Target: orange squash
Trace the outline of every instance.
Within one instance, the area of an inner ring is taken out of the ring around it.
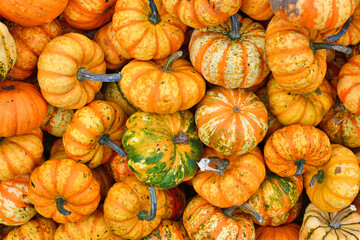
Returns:
[[[169,239],[174,240],[190,240],[184,227],[180,222],[169,220],[162,220],[157,228],[154,230],[148,235],[140,239],[143,240],[165,240]]]
[[[113,177],[116,182],[120,182],[125,178],[128,176],[131,176],[135,174],[129,169],[129,167],[127,161],[127,156],[123,157],[117,153],[115,151],[110,158],[109,160],[110,170]]]
[[[285,225],[275,227],[269,226],[263,226],[256,228],[256,236],[255,240],[299,240],[299,235],[300,227],[298,224],[294,223],[290,223]]]
[[[93,176],[96,179],[100,186],[100,192],[101,200],[104,200],[106,197],[107,193],[113,184],[114,183],[114,179],[112,177],[110,173],[105,165],[101,165],[96,168],[91,169]]]
[[[164,190],[164,192],[166,197],[165,208],[164,216],[163,214],[162,219],[174,220],[178,220],[182,215],[187,204],[186,197],[185,193],[181,186],[179,186]]]
[[[42,130],[47,132],[54,136],[58,137],[62,137],[66,129],[68,123],[69,123],[73,116],[75,111],[72,109],[64,109],[52,106],[53,105],[48,104],[48,110],[45,118],[43,123],[40,126]]]
[[[270,4],[270,0],[242,0],[242,3],[240,9],[243,12],[251,18],[255,20],[262,21],[268,20],[272,18],[274,14],[274,13],[271,8]]]

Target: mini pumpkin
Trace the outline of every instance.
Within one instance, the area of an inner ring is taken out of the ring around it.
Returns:
[[[66,129],[68,123],[69,123],[73,116],[75,111],[72,109],[64,109],[53,106],[49,104],[48,103],[48,108],[46,116],[43,123],[40,126],[42,130],[47,132],[54,136],[58,137],[62,137]]]
[[[301,226],[295,223],[291,223],[284,225],[275,227],[269,226],[263,226],[256,228],[256,236],[255,240],[299,240],[299,233]]]
[[[255,20],[262,21],[268,20],[272,18],[274,14],[274,13],[271,8],[270,4],[270,0],[242,0],[242,3],[240,9],[243,12],[251,18]]]
[[[12,35],[10,34],[8,29],[6,25],[1,22],[0,23],[0,37],[1,35],[0,50],[1,53],[0,58],[0,82],[5,79],[5,78],[9,72],[10,72],[14,65],[16,61],[17,57],[16,44]]]
[[[156,229],[155,229],[148,235],[140,239],[143,240],[169,240],[167,239],[176,240],[190,240],[184,227],[180,222],[169,220],[162,220]]]
[[[187,204],[186,197],[185,193],[181,186],[179,186],[164,190],[164,192],[166,197],[165,208],[164,216],[163,214],[162,219],[174,220],[178,220],[182,215]]]
[[[130,170],[130,169],[127,162],[127,156],[123,157],[117,153],[115,151],[110,158],[109,161],[109,165],[110,171],[113,177],[116,182],[119,182],[128,176],[131,176],[135,174]]]

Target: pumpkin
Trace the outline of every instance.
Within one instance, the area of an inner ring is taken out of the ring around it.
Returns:
[[[57,138],[53,143],[50,149],[50,155],[49,159],[55,159],[59,160],[62,159],[69,158],[65,151],[63,143],[62,138]]]
[[[37,212],[41,215],[47,218],[51,218],[55,221],[59,223],[75,222],[83,219],[88,215],[95,211],[100,201],[100,186],[92,174],[88,167],[71,159],[66,159],[56,160],[55,159],[46,161],[32,172],[30,181],[29,198],[34,205]]]
[[[96,168],[91,169],[92,174],[95,179],[96,179],[100,186],[100,192],[101,200],[104,200],[106,197],[108,190],[110,189],[114,182],[114,180],[111,175],[106,166],[105,165],[101,165]]]
[[[359,191],[360,175],[360,168],[358,164],[358,161],[354,153],[349,149],[341,145],[336,144],[332,144],[331,158],[326,164],[319,167],[304,174],[304,183],[307,195],[308,195],[311,202],[318,208],[323,211],[330,212],[336,212],[348,206],[352,203]]]
[[[169,220],[162,220],[156,229],[155,229],[148,235],[140,239],[143,240],[169,240],[167,239],[176,240],[190,240],[184,227],[180,222]]]
[[[53,106],[50,104],[48,104],[48,108],[46,116],[44,121],[40,126],[42,130],[47,132],[54,136],[58,137],[62,137],[66,129],[68,123],[69,123],[73,116],[75,111],[72,109],[64,109]]]
[[[104,52],[97,43],[83,35],[78,33],[68,33],[51,40],[45,47],[41,53],[38,60],[38,81],[42,94],[48,103],[56,107],[67,109],[77,109],[92,101],[102,86],[102,81],[118,81],[122,77],[118,74],[110,75],[103,75],[106,70],[106,64],[104,60]]]
[[[351,58],[341,69],[339,75],[339,81],[337,85],[337,90],[338,96],[344,105],[345,108],[350,112],[356,114],[360,114],[360,100],[359,81],[358,77],[356,77],[360,75],[360,53]]]
[[[16,227],[14,226],[8,226],[1,224],[0,225],[0,238],[3,239],[7,236],[10,231]]]
[[[328,240],[332,239],[343,240],[355,240],[359,239],[360,225],[360,214],[354,211],[354,207],[351,206],[342,210],[338,212],[331,213],[325,212],[319,209],[311,202],[306,208],[305,213],[299,235],[299,240],[316,240],[321,239]]]
[[[131,171],[142,181],[160,189],[168,189],[179,185],[181,182],[189,180],[194,176],[197,170],[196,162],[201,158],[203,147],[199,139],[193,115],[190,111],[182,111],[171,114],[158,114],[142,112],[136,112],[129,117],[126,123],[126,129],[122,139],[123,146],[128,155],[128,164]]]
[[[26,174],[30,172],[36,165],[40,164],[44,150],[43,142],[43,133],[39,127],[28,134],[21,135],[17,135],[10,137],[4,138],[0,138],[0,181],[13,179],[17,175]]]
[[[256,228],[256,236],[255,240],[299,240],[299,231],[301,226],[295,223],[291,223],[284,225],[275,227],[269,226],[263,226]]]
[[[50,22],[61,14],[64,10],[69,0],[38,0],[35,2],[32,0],[4,0],[0,2],[0,15],[9,20],[24,26],[34,26],[39,25]]]
[[[111,70],[118,69],[127,64],[132,57],[124,50],[121,47],[115,35],[115,34],[114,30],[112,26],[112,22],[106,24],[96,31],[96,33],[93,40],[99,44],[103,50],[105,55],[106,68]]]
[[[15,240],[22,239],[26,240],[37,239],[49,240],[54,239],[54,235],[57,227],[55,222],[51,219],[46,218],[39,216],[22,225],[10,231],[8,234],[4,239],[5,240]]]
[[[54,237],[54,240],[80,240],[86,239],[109,240],[124,240],[119,236],[118,236],[112,232],[106,224],[104,219],[104,215],[102,211],[97,210],[88,216],[84,219],[80,221],[70,223],[60,224],[56,230]]]
[[[298,123],[308,125],[317,126],[323,118],[325,114],[329,111],[334,102],[332,88],[328,81],[324,80],[316,91],[304,94],[297,94],[287,90],[280,86],[278,82],[271,76],[267,86],[267,90],[268,94],[270,111],[274,114],[279,122],[283,125],[289,125]]]
[[[117,151],[121,151],[121,155],[125,154],[121,148],[117,145],[121,145],[121,140],[125,127],[126,116],[120,107],[116,104],[110,101],[95,100],[83,107],[82,107],[75,112],[73,118],[68,124],[63,137],[63,142],[66,154],[72,159],[85,163],[90,168],[94,168],[108,161],[110,157],[114,152],[113,147]],[[112,143],[114,145],[107,146]]]
[[[228,89],[221,87],[215,87],[208,90],[202,100],[197,106],[195,117],[196,124],[199,132],[199,137],[203,143],[209,147],[214,148],[216,151],[225,155],[238,154],[243,154],[250,151],[256,147],[259,142],[264,138],[268,128],[268,114],[265,106],[255,94],[245,89]]]
[[[353,14],[354,10],[359,1],[357,0],[351,0],[347,1],[337,0],[332,1],[316,0],[290,1],[284,0],[270,0],[270,4],[273,11],[276,15],[289,22],[292,24],[304,27],[311,29],[322,30],[329,29],[333,29],[338,27],[344,24],[347,20]]]
[[[4,224],[10,226],[18,226],[26,223],[37,213],[29,198],[29,190],[30,174],[26,174],[24,175],[18,175],[10,180],[4,181],[0,181],[0,224]]]
[[[165,210],[165,196],[164,191],[156,189],[156,190],[148,185],[139,181],[135,176],[130,176],[119,182],[114,184],[110,189],[104,203],[104,216],[105,222],[112,232],[126,239],[137,239],[145,236],[149,234],[159,225]]]
[[[266,53],[269,66],[276,81],[285,89],[294,93],[304,94],[315,91],[320,85],[325,77],[326,69],[326,51],[322,48],[331,48],[340,51],[350,53],[351,49],[340,45],[336,45],[321,42],[321,37],[318,31],[312,30],[302,27],[298,27],[286,21],[275,15],[271,20],[266,31]]]
[[[202,73],[205,79],[210,83],[232,89],[237,88],[248,88],[261,82],[269,73],[269,67],[266,61],[265,46],[265,28],[259,23],[255,22],[249,18],[244,18],[236,14],[222,24],[215,27],[208,27],[196,29],[193,31],[189,45],[190,59],[196,70]]]
[[[242,155],[238,154],[228,155],[224,155],[217,152],[213,149],[209,148],[204,149],[203,157],[199,163],[200,169],[192,180],[192,184],[196,192],[207,200],[212,205],[222,208],[226,208],[243,204],[245,202],[257,191],[265,177],[265,163],[260,149],[256,147],[255,149]]]
[[[162,114],[171,114],[177,111],[181,111],[189,109],[198,103],[204,96],[206,88],[205,81],[200,73],[196,72],[189,61],[182,59],[178,59],[183,53],[179,51],[166,60],[161,60],[148,62],[136,60],[132,61],[121,69],[122,78],[120,82],[120,89],[126,99],[138,108],[146,112]]]
[[[235,14],[239,9],[242,3],[242,0],[221,0],[223,1],[215,0],[206,1],[198,0],[194,0],[190,1],[186,0],[164,0],[163,3],[166,10],[171,14],[178,17],[185,24],[193,28],[200,28],[210,26],[216,26],[224,22],[231,16]]]
[[[184,34],[186,30],[186,26],[178,18],[173,16],[166,11],[161,0],[118,0],[115,6],[115,10],[112,21],[112,25],[117,39],[121,47],[132,57],[139,60],[164,59],[179,50],[184,40]]]
[[[182,215],[187,204],[186,197],[184,190],[179,186],[164,190],[164,192],[166,197],[165,208],[164,216],[163,214],[162,219],[174,220],[178,220]]]
[[[112,16],[114,12],[114,7],[117,0],[110,0],[104,1],[100,0],[96,1],[82,0],[69,0],[69,1],[63,13],[64,18],[69,24],[77,28],[89,30],[97,28],[102,26],[111,20]]]
[[[191,240],[219,239],[221,238],[231,240],[239,239],[248,240],[255,240],[255,228],[253,223],[247,215],[238,214],[231,217],[226,216],[221,209],[212,205],[199,195],[198,195],[190,201],[185,209],[183,216],[183,224]]]
[[[120,182],[121,181],[128,176],[131,176],[135,174],[130,170],[130,169],[127,162],[127,156],[123,157],[117,153],[115,151],[110,158],[109,160],[110,170],[113,177],[116,182]]]
[[[330,140],[324,132],[312,126],[300,124],[294,124],[292,125],[286,126],[274,132],[266,142],[264,148],[264,157],[267,167],[273,172],[280,176],[290,176],[295,175],[299,176],[301,174],[314,169],[328,162],[331,156],[331,147]]]
[[[243,12],[251,18],[255,20],[263,21],[271,19],[273,17],[274,13],[271,8],[270,4],[270,0],[242,0],[242,3],[240,9]]]
[[[62,30],[59,22],[56,18],[53,21],[36,26],[27,27],[20,25],[16,25],[10,32],[14,39],[16,44],[17,54],[17,59],[13,68],[8,75],[9,78],[17,80],[23,80],[31,76],[35,72],[37,65],[38,57],[41,53],[47,43],[52,39],[62,34]]]
[[[0,50],[1,53],[0,58],[0,82],[5,79],[5,78],[9,72],[10,72],[14,65],[16,61],[17,57],[16,44],[14,39],[12,35],[10,34],[8,29],[6,25],[1,22],[0,23],[0,37],[1,35]]]

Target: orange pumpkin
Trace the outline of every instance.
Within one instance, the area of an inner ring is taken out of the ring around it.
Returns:
[[[154,230],[148,235],[140,239],[143,240],[165,240],[169,239],[174,240],[190,240],[190,239],[187,235],[187,233],[183,225],[179,222],[174,221],[170,220],[162,220],[156,229]]]
[[[105,165],[101,165],[96,168],[91,169],[93,176],[99,184],[100,186],[100,192],[101,200],[104,200],[106,197],[108,190],[110,189],[114,182],[114,180],[111,175],[106,166]]]
[[[131,176],[135,174],[129,169],[129,167],[127,161],[127,156],[123,157],[117,153],[115,151],[110,158],[109,160],[110,170],[113,177],[116,182],[120,182],[125,178],[128,176]]]
[[[91,173],[90,169],[83,164],[70,159],[66,159],[56,160],[55,159],[46,161],[32,172],[29,191],[29,197],[35,208],[38,213],[46,218],[50,218],[59,223],[75,222],[83,219],[88,215],[95,211],[100,201],[100,187],[98,183]]]
[[[251,18],[255,20],[263,21],[271,19],[273,17],[274,13],[271,8],[270,4],[270,0],[242,0],[242,2],[240,10],[250,17]]]
[[[165,190],[164,191],[166,198],[164,216],[163,214],[162,219],[174,220],[178,220],[182,215],[186,206],[187,202],[186,201],[186,196],[184,190],[179,186],[178,186]]]
[[[59,160],[62,159],[69,158],[65,151],[63,143],[62,138],[57,138],[53,143],[50,149],[50,155],[49,159],[55,159]]]
[[[5,79],[5,78],[9,72],[10,72],[14,65],[16,61],[17,57],[16,44],[12,35],[10,34],[8,29],[6,25],[0,22],[0,34],[1,38],[0,51],[1,52],[0,57],[0,82]]]
[[[289,176],[296,175],[298,176],[305,172],[316,169],[318,167],[328,162],[331,156],[331,149],[330,140],[324,132],[312,126],[299,124],[294,124],[282,128],[274,132],[266,142],[264,148],[264,157],[267,167],[273,172],[280,176]]]
[[[0,113],[0,122],[2,126],[0,129],[0,137],[7,137],[29,133],[35,129],[40,127],[44,120],[47,112],[47,104],[38,89],[33,84],[17,81],[6,80],[0,83]]]
[[[73,116],[75,111],[72,109],[64,109],[52,106],[53,105],[48,104],[48,110],[44,121],[40,126],[42,130],[47,132],[54,136],[58,137],[62,137],[66,129],[68,123],[69,123]]]
[[[173,16],[166,11],[161,0],[117,0],[115,7],[115,12],[113,16],[112,25],[119,43],[124,50],[131,56],[136,59],[141,60],[162,59],[167,57],[179,50],[184,40],[184,34],[186,30],[186,26],[176,17]]]
[[[263,226],[256,228],[256,236],[255,240],[299,240],[299,231],[301,226],[295,223],[291,223],[284,225],[275,227],[269,226]]]

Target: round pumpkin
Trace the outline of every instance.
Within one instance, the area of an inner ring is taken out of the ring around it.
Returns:
[[[190,60],[197,71],[201,72],[205,79],[209,82],[216,85],[231,89],[240,88],[248,88],[261,82],[270,72],[266,59],[265,46],[265,28],[259,23],[255,22],[249,18],[244,18],[236,14],[225,22],[215,27],[208,27],[195,29],[192,34],[189,45]]]
[[[10,231],[6,237],[5,236],[4,240],[17,240],[21,239],[26,240],[36,239],[49,240],[54,239],[54,235],[57,227],[55,222],[51,219],[46,218],[39,216],[22,225]]]
[[[29,191],[29,197],[35,208],[38,213],[46,218],[50,218],[59,223],[75,222],[83,219],[88,215],[95,211],[100,201],[100,186],[92,174],[90,169],[86,166],[71,159],[66,159],[56,160],[54,159],[46,161],[32,172]]]
[[[0,112],[2,113],[0,116],[0,122],[2,126],[0,129],[0,137],[9,137],[15,135],[20,135],[29,133],[35,129],[39,128],[43,122],[47,113],[47,104],[37,87],[29,83],[6,80],[0,83]]]
[[[264,138],[268,128],[268,114],[265,106],[255,94],[245,89],[240,88],[231,90],[221,87],[215,87],[208,90],[202,100],[197,106],[195,117],[196,124],[199,132],[199,137],[204,144],[225,155],[238,154],[243,154],[250,151],[256,147],[259,142]]]
[[[62,137],[66,129],[68,123],[69,123],[73,116],[75,111],[72,109],[64,109],[52,106],[51,104],[48,104],[48,108],[46,116],[44,121],[40,126],[42,130],[47,132],[54,136],[58,137]]]
[[[121,181],[128,176],[131,176],[135,174],[129,169],[129,167],[127,161],[127,156],[123,157],[117,153],[115,151],[110,158],[109,160],[110,170],[113,177],[116,182],[120,182]]]
[[[221,154],[210,148],[205,148],[202,158],[198,164],[204,163],[206,168],[200,169],[192,180],[192,184],[196,192],[207,200],[212,205],[222,208],[226,208],[243,204],[246,201],[258,190],[265,177],[265,163],[260,149],[256,147],[255,149],[242,155],[238,154],[228,155]],[[205,163],[207,159],[209,162]]]
[[[131,115],[126,123],[126,130],[122,138],[122,143],[124,148],[128,155],[128,164],[131,171],[142,181],[160,189],[168,189],[176,186],[182,182],[191,179],[195,174],[197,170],[196,162],[201,158],[203,147],[199,139],[193,115],[190,111],[181,111],[170,114],[158,114],[142,112],[137,112]]]
[[[294,124],[292,125],[286,126],[274,132],[266,142],[264,148],[264,157],[267,167],[273,172],[280,176],[289,176],[296,175],[298,176],[308,171],[315,169],[319,166],[323,165],[328,162],[331,156],[331,147],[330,140],[324,132],[312,126],[300,124]]]
[[[243,12],[251,18],[255,20],[262,21],[268,20],[272,18],[274,14],[274,13],[271,8],[270,4],[270,0],[242,0],[242,3],[240,9]]]
[[[17,53],[16,44],[14,39],[12,35],[10,34],[8,29],[6,25],[1,22],[0,23],[0,37],[1,35],[0,50],[1,54],[0,55],[0,82],[5,79],[5,78],[11,70],[13,67],[16,61],[17,57]]]
[[[122,78],[120,82],[120,86],[121,92],[127,100],[137,107],[146,112],[162,114],[171,114],[177,111],[181,111],[189,109],[198,103],[203,97],[205,93],[206,87],[204,78],[195,70],[189,61],[182,59],[178,59],[183,53],[178,51],[166,60],[150,61],[146,61],[133,60],[121,69]]]
[[[360,168],[358,164],[358,161],[354,153],[349,149],[341,145],[336,144],[332,144],[331,158],[327,163],[313,170],[309,171],[304,174],[304,183],[307,195],[308,195],[311,202],[318,208],[326,212],[337,212],[351,204],[359,192],[360,176]]]
[[[174,220],[178,220],[182,215],[187,204],[186,197],[185,193],[181,186],[179,186],[164,190],[164,191],[166,198],[165,207],[165,211],[163,216],[162,219]]]
[[[28,134],[21,135],[17,135],[10,137],[4,138],[0,138],[0,181],[13,179],[17,175],[26,174],[30,172],[36,166],[41,162],[44,150],[43,142],[43,133],[39,127]]]
[[[255,240],[299,240],[299,231],[301,226],[295,223],[291,223],[284,225],[275,227],[269,226],[263,226],[256,228],[256,236]]]
[[[176,240],[190,240],[184,227],[180,222],[169,220],[162,220],[156,229],[154,230],[148,235],[140,239],[143,240],[169,240],[167,239]]]

